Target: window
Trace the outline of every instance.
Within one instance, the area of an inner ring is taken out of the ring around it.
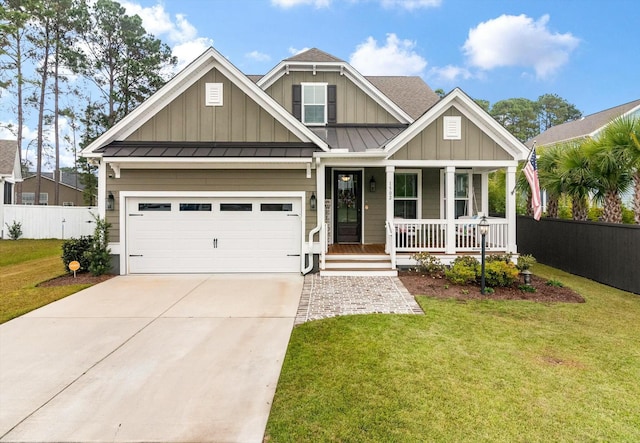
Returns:
[[[290,203],[262,203],[261,205],[261,209],[259,209],[263,212],[291,212],[292,210],[292,204]]]
[[[75,206],[74,202],[63,202],[63,206]]]
[[[34,205],[35,203],[35,193],[33,192],[23,192],[22,195],[22,204],[27,205]],[[40,193],[40,197],[39,202],[40,205],[48,205],[48,193]]]
[[[470,211],[472,194],[472,174],[469,172],[462,172],[458,173],[455,173],[454,182],[454,191],[455,205],[454,215],[456,219],[462,216],[466,216],[470,215]],[[442,209],[443,218],[446,218],[446,200],[447,196],[446,185],[446,177],[443,171],[442,176],[442,187],[443,193],[442,200],[443,204]]]
[[[195,211],[199,212],[204,211],[208,211],[208,212],[212,211],[212,204],[208,203],[180,203],[179,208],[180,211]]]
[[[252,203],[220,203],[220,212],[248,212],[252,211]]]
[[[139,203],[138,206],[138,210],[141,211],[171,211],[171,203]]]
[[[302,83],[302,122],[306,124],[317,124],[324,125],[327,121],[327,116],[326,114],[327,108],[326,104],[327,100],[327,84],[321,83]]]
[[[421,213],[420,206],[420,175],[417,170],[416,172],[397,172],[394,176],[394,218],[411,219],[418,219]]]

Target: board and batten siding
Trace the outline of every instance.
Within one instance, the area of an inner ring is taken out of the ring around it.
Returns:
[[[300,142],[300,140],[219,71],[213,68],[184,92],[167,105],[126,139],[128,141],[188,141],[263,142]],[[223,106],[205,106],[205,83],[223,83]]]
[[[283,170],[233,170],[229,169],[215,170],[141,170],[127,169],[121,171],[120,179],[108,178],[107,183],[107,192],[112,192],[117,196],[124,191],[153,191],[159,193],[181,191],[205,191],[216,192],[229,191],[252,192],[276,191],[307,192],[304,203],[305,209],[305,228],[304,239],[307,240],[308,232],[316,226],[318,212],[310,210],[309,199],[312,191],[315,191],[315,170],[312,170],[311,178],[306,178],[306,171],[301,169]],[[107,212],[107,221],[111,223],[110,236],[111,241],[118,241],[120,233],[119,218],[119,198],[116,198],[116,206],[114,211]]]
[[[390,158],[394,160],[513,160],[512,156],[508,153],[478,127],[453,106],[452,106],[437,119],[414,137]],[[461,116],[461,132],[462,136],[460,140],[444,140],[443,135],[443,116]]]
[[[284,75],[265,91],[289,112],[293,113],[292,105],[293,101],[292,92],[292,86],[304,83],[325,83],[336,86],[337,124],[395,124],[400,122],[361,89],[345,76],[337,72],[317,72],[314,76],[313,72],[291,72],[287,75]]]

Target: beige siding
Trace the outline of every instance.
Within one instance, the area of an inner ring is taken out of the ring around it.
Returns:
[[[107,221],[112,224],[110,232],[110,239],[117,242],[119,238],[119,193],[125,191],[155,191],[159,192],[186,191],[287,191],[296,192],[305,191],[307,195],[304,202],[306,209],[305,213],[306,229],[304,238],[306,242],[308,232],[316,226],[317,211],[311,211],[309,207],[309,199],[311,192],[315,190],[315,171],[312,169],[312,178],[306,179],[306,170],[121,170],[121,178],[117,179],[109,178],[107,182],[107,192],[113,192],[116,197],[116,210],[107,213]]]
[[[473,195],[474,199],[471,208],[471,213],[474,215],[482,211],[482,176],[479,174],[473,174],[473,180],[472,184],[473,188]]]
[[[422,169],[422,217],[426,219],[436,219],[440,218],[440,210],[441,194],[440,187],[441,183],[440,178],[440,169]]]
[[[412,139],[391,157],[394,160],[512,160],[511,156],[477,126],[459,112],[453,105],[441,116]],[[443,116],[462,116],[462,140],[443,140]]]
[[[243,142],[300,142],[299,138],[294,135],[239,88],[217,70],[213,68],[199,80],[155,115],[126,139],[132,141],[220,141]],[[223,106],[219,107],[205,106],[205,83],[223,83]]]
[[[371,244],[374,243],[378,244],[385,243],[385,225],[386,215],[385,184],[386,176],[384,168],[366,168],[363,175],[364,197],[365,208],[364,213],[364,236],[363,243]],[[376,192],[370,192],[370,182],[372,175],[375,179],[376,183]]]
[[[398,123],[398,120],[391,115],[368,95],[345,76],[335,72],[317,72],[314,76],[313,72],[292,72],[287,75],[283,75],[278,81],[269,87],[266,92],[291,113],[292,109],[292,85],[305,82],[315,83],[324,83],[336,85],[337,101],[337,122],[342,124],[351,123]]]

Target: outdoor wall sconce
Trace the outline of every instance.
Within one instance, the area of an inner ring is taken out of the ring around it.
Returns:
[[[485,252],[486,236],[488,232],[489,226],[486,216],[483,215],[478,225],[481,236],[481,294],[485,295]]]
[[[312,192],[310,199],[310,209],[312,210],[316,210],[317,208],[317,199],[314,192]]]
[[[109,193],[106,200],[106,210],[109,211],[114,211],[115,209],[115,198],[113,193],[111,192],[109,192]]]
[[[376,182],[374,177],[372,176],[369,182],[370,188],[370,192],[374,193],[375,191],[376,193]]]

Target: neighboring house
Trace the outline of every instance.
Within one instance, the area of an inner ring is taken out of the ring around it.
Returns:
[[[6,229],[4,217],[4,205],[13,204],[14,200],[15,184],[22,181],[20,161],[19,159],[18,144],[16,140],[0,140],[0,190],[2,191],[0,194],[0,238],[4,238],[4,232]]]
[[[516,197],[509,192],[514,186],[518,161],[526,159],[527,149],[458,88],[441,99],[418,77],[364,77],[346,62],[313,48],[281,62],[264,76],[247,76],[211,47],[135,110],[83,150],[83,156],[99,163],[98,210],[111,224],[111,252],[119,257],[119,273],[310,272],[315,258],[322,274],[396,273],[396,266],[412,264],[411,252],[428,251],[447,261],[462,253],[479,254],[478,213],[488,213],[488,177],[491,170],[506,169],[506,218],[489,218],[488,251],[516,253]]]
[[[596,137],[608,124],[617,118],[627,116],[635,116],[640,118],[640,99],[589,115],[577,120],[565,123],[552,127],[535,137],[527,141],[526,145],[531,147],[535,141],[537,148],[550,146],[573,141],[577,142],[583,139]],[[631,189],[621,198],[625,204],[630,204],[632,198],[633,190]]]
[[[61,171],[59,181],[59,206],[83,206],[83,192],[84,186],[80,183],[79,174],[66,172]],[[53,205],[55,197],[55,184],[53,172],[43,172],[41,176],[39,205]],[[35,172],[30,172],[30,175],[24,179],[22,187],[22,204],[31,205],[35,205],[35,193],[37,182],[37,176]]]
[[[535,141],[537,147],[548,146],[571,141],[579,141],[580,139],[596,137],[610,122],[617,118],[632,115],[640,117],[640,100],[636,100],[631,102],[589,115],[576,120],[551,127],[537,136],[527,141],[526,145],[531,147]]]

